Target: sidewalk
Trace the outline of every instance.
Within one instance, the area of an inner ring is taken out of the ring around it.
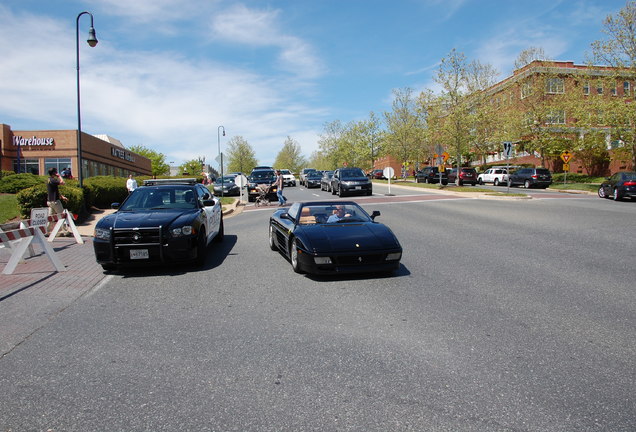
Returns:
[[[56,272],[52,264],[43,252],[42,246],[34,242],[35,256],[27,258],[19,264],[11,275],[0,274],[0,303],[7,297],[18,291],[27,289],[34,290],[43,289],[48,292],[52,289],[67,290],[80,294],[84,291],[91,288],[101,281],[105,276],[101,266],[96,262],[92,243],[92,237],[96,223],[103,217],[114,212],[116,210],[108,209],[95,210],[81,223],[76,226],[85,244],[76,244],[74,237],[57,237],[52,244],[56,255],[66,268],[66,272]],[[12,254],[7,248],[0,248],[0,270],[4,268]],[[235,204],[227,207],[224,211],[224,217],[230,217],[239,213],[242,207]]]

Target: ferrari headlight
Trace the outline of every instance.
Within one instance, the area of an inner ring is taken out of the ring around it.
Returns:
[[[330,257],[314,257],[314,260],[317,265],[321,265],[332,264]]]
[[[94,237],[101,240],[110,241],[111,236],[110,231],[109,229],[99,228],[95,228],[94,235]]]
[[[191,235],[194,231],[193,227],[188,225],[185,226],[171,229],[171,234],[173,237],[186,236]]]
[[[389,261],[395,260],[399,260],[401,257],[401,253],[399,252],[395,252],[397,253],[391,253],[387,254],[386,260]]]

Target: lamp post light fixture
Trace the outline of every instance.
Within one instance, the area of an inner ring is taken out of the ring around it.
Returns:
[[[223,156],[221,152],[220,141],[220,134],[221,128],[223,131],[223,136],[225,136],[226,135],[224,126],[218,126],[217,131],[218,145],[219,161],[220,165],[221,181],[221,197],[225,196],[224,195],[223,186],[224,186],[223,171]]]
[[[79,23],[81,16],[86,14],[90,16],[90,27],[87,42],[90,47],[95,47],[98,42],[93,24],[93,15],[89,12],[84,11],[77,16],[76,23],[76,67],[77,77],[76,81],[77,85],[77,119],[78,123],[77,136],[77,149],[78,171],[78,180],[80,189],[83,185],[82,180],[83,180],[82,169],[81,126],[80,77],[79,55],[80,51],[79,46]]]

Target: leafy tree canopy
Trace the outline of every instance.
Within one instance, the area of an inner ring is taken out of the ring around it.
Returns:
[[[151,160],[151,165],[152,175],[158,176],[165,175],[169,174],[170,170],[170,166],[166,162],[166,156],[163,154],[151,149],[141,145],[138,145],[127,148],[132,152],[136,153],[142,156],[146,157]]]

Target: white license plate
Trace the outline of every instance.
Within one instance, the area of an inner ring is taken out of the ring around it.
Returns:
[[[355,190],[360,190],[363,188],[360,186],[355,186]]]
[[[131,260],[136,259],[148,259],[149,257],[149,253],[147,249],[133,249],[131,250],[130,251],[130,258]]]

